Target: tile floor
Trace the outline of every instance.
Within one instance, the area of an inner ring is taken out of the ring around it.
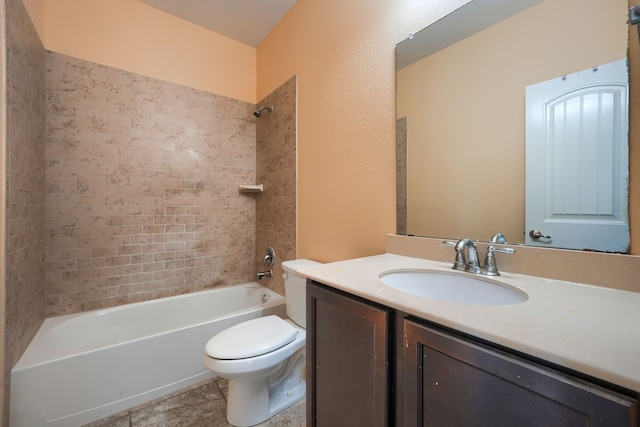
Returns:
[[[188,426],[225,427],[231,426],[226,419],[226,407],[227,381],[219,378],[200,383],[147,403],[86,425],[85,427],[182,427]],[[261,427],[306,427],[305,399],[257,426]]]

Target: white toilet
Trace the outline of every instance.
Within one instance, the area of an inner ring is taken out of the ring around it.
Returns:
[[[205,366],[216,375],[229,380],[227,404],[227,418],[229,423],[235,426],[251,426],[262,422],[304,398],[306,390],[304,378],[306,331],[306,278],[296,275],[295,270],[303,266],[317,264],[313,261],[302,259],[283,262],[285,284],[287,320],[273,315],[250,320],[231,327],[219,333],[209,340],[205,347]]]

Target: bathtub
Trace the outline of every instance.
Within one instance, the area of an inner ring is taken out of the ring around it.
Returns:
[[[285,298],[256,283],[248,283],[89,312],[46,319],[23,355],[13,369],[11,375],[10,416],[12,427],[64,426],[79,426],[113,414],[212,377],[204,365],[203,359],[205,343],[218,332],[236,323],[270,314],[285,316]]]

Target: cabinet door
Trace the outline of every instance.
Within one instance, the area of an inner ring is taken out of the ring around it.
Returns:
[[[343,295],[325,287],[308,282],[307,292],[307,425],[333,427],[382,427],[388,425],[389,413],[389,368],[388,364],[389,352],[388,331],[389,311]]]
[[[404,322],[405,341],[404,361],[405,365],[405,426],[432,426],[436,427],[475,426],[499,427],[524,426],[548,427],[595,426],[609,427],[620,426],[638,426],[638,403],[633,399],[551,369],[475,343],[456,336],[409,321]]]

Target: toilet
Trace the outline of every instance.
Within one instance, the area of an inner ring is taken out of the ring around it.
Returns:
[[[284,273],[287,319],[271,315],[250,320],[233,326],[220,332],[208,341],[205,346],[205,365],[215,375],[229,380],[227,403],[227,419],[230,424],[240,427],[251,426],[262,422],[304,398],[306,391],[306,384],[304,379],[306,331],[306,278],[296,275],[295,270],[305,266],[319,264],[310,260],[300,259],[282,262]]]

